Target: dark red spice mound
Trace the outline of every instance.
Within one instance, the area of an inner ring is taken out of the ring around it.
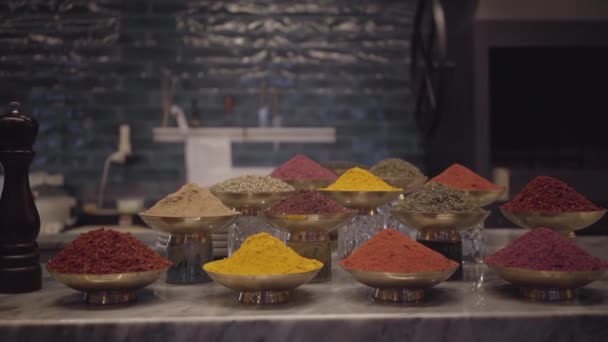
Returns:
[[[405,273],[418,272],[437,272],[456,268],[459,264],[448,259],[441,254],[411,239],[402,233],[394,229],[386,229],[381,231],[357,249],[351,255],[340,262],[342,266],[355,269],[376,272],[401,272]]]
[[[455,163],[438,175],[430,180],[432,182],[442,183],[443,184],[459,190],[495,190],[503,188],[489,181],[462,165]]]
[[[494,254],[486,258],[485,261],[488,265],[504,267],[514,267],[534,270],[551,271],[587,271],[603,269],[608,267],[608,262],[602,260],[589,254],[584,250],[577,246],[573,240],[568,238],[557,232],[548,228],[537,228],[525,234]]]
[[[171,265],[170,261],[164,258],[141,242],[130,234],[102,228],[82,234],[62,251],[48,262],[48,269],[61,273],[82,274],[105,274],[148,271],[167,268]]]
[[[270,175],[275,178],[286,180],[290,180],[303,179],[307,180],[326,179],[333,180],[337,179],[336,174],[322,166],[305,155],[298,154],[288,161],[276,168]]]
[[[272,214],[278,215],[283,214],[333,214],[349,212],[350,210],[346,208],[334,201],[314,191],[306,190],[300,190],[284,199],[270,208],[268,211]]]
[[[513,200],[501,206],[501,208],[507,211],[518,212],[567,212],[592,211],[603,210],[594,204],[567,184],[555,178],[547,176],[538,176],[531,181],[517,194]]]

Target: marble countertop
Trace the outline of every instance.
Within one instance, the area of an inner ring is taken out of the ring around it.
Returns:
[[[215,341],[289,341],[334,340],[361,341],[390,340],[427,341],[570,341],[574,340],[595,341],[606,341],[608,336],[608,277],[579,290],[575,300],[555,303],[542,303],[525,300],[518,296],[517,291],[480,265],[466,267],[467,281],[442,283],[430,290],[424,302],[415,304],[389,304],[376,302],[371,299],[371,289],[357,283],[341,270],[336,268],[332,282],[319,284],[307,284],[294,291],[292,302],[274,306],[247,306],[236,303],[236,293],[213,283],[186,286],[170,285],[161,280],[140,291],[138,302],[129,306],[100,307],[83,304],[80,294],[58,283],[45,273],[43,290],[34,293],[15,295],[0,295],[0,334],[2,341],[39,341],[50,340],[73,341],[192,341],[196,340]],[[581,237],[580,242],[606,253],[607,237]],[[510,239],[521,232],[501,232]]]

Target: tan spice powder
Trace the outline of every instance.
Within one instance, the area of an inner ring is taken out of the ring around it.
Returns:
[[[169,195],[155,204],[155,205],[145,212],[146,215],[173,217],[206,217],[223,216],[235,214],[236,213],[227,207],[216,197],[208,190],[194,183],[188,183],[181,188],[176,192]]]

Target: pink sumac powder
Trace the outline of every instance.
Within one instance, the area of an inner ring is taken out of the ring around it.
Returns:
[[[314,191],[306,190],[301,190],[286,198],[269,209],[269,213],[278,215],[285,214],[334,214],[346,212],[350,210],[330,199]]]
[[[592,211],[603,210],[597,206],[564,182],[552,177],[546,176],[537,176],[524,187],[521,192],[517,194],[513,200],[503,205],[501,208],[508,211],[517,212],[567,212]]]
[[[548,228],[536,228],[513,241],[508,245],[494,254],[486,258],[485,261],[488,265],[503,267],[514,267],[534,270],[551,271],[587,271],[603,269],[608,267],[608,262],[591,255],[576,245],[574,241]]]
[[[324,179],[334,180],[338,178],[333,172],[325,168],[305,155],[298,154],[288,161],[276,168],[270,175],[275,178],[286,180],[292,180],[303,179],[307,180]]]

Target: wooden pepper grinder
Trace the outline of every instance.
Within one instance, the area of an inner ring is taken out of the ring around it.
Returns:
[[[20,104],[16,102],[10,102],[10,114],[0,116],[0,159],[4,172],[4,183],[0,200],[0,293],[21,293],[35,291],[41,289],[41,277],[40,256],[36,239],[39,233],[40,221],[29,184],[29,168],[34,155],[32,148],[38,132],[38,124],[36,120],[20,113]]]

